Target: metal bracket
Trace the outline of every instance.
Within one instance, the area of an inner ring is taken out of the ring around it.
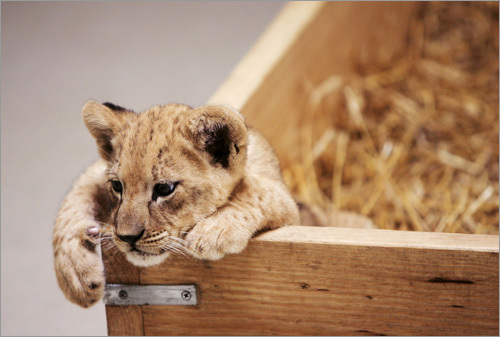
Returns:
[[[105,305],[197,305],[196,285],[136,285],[114,284],[106,284],[104,290],[104,295],[103,300]]]

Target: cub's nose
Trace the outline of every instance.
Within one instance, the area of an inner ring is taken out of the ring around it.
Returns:
[[[133,247],[135,247],[135,243],[143,236],[145,230],[143,230],[137,235],[118,235],[117,233],[118,238],[123,241],[128,243]]]

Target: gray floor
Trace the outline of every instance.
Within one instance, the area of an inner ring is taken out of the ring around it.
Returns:
[[[57,286],[53,269],[51,240],[53,220],[60,202],[80,172],[98,157],[95,146],[79,115],[80,109],[86,100],[110,101],[139,111],[155,104],[177,101],[197,106],[204,103],[221,83],[285,3],[278,2],[38,2],[2,2],[1,10],[1,331],[2,335],[106,335],[105,309],[102,303],[85,310],[67,301]]]

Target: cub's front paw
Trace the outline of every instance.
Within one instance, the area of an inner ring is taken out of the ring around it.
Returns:
[[[239,253],[244,250],[252,236],[251,232],[243,226],[238,225],[227,221],[218,221],[214,218],[209,218],[200,222],[187,234],[185,239],[188,249],[192,255],[200,259],[211,260],[217,260],[223,257],[227,254],[234,254]]]
[[[96,249],[98,240],[95,228],[91,227],[79,235],[71,237],[64,236],[58,237],[54,236],[54,265],[59,286],[69,301],[86,308],[96,303],[103,295],[103,290],[105,281],[102,261]]]

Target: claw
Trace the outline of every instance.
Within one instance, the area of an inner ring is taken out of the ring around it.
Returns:
[[[93,236],[97,236],[99,233],[99,228],[97,227],[91,227],[87,229],[87,234]]]

